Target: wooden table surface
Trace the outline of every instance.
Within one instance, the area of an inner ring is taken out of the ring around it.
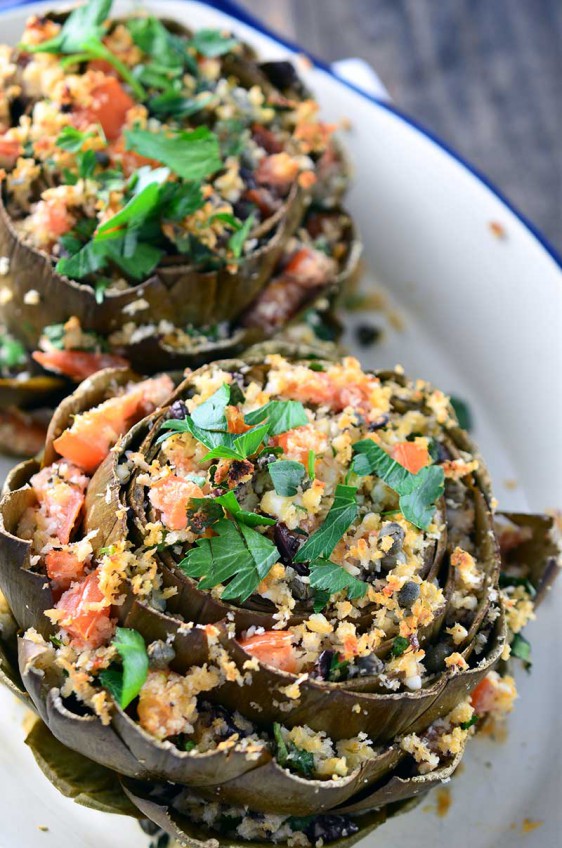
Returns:
[[[397,105],[431,129],[487,175],[520,210],[562,251],[562,0],[239,0],[249,11],[327,62],[356,55],[368,61],[377,71]]]

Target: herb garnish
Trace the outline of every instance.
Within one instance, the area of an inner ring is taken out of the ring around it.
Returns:
[[[511,656],[518,658],[523,662],[526,671],[530,671],[532,666],[531,655],[531,644],[526,638],[517,632],[514,636],[510,646],[511,648]]]
[[[9,335],[0,335],[0,368],[11,369],[25,364],[27,356],[25,348],[21,342]]]
[[[329,593],[330,596],[342,591],[347,591],[347,597],[351,600],[362,597],[366,594],[368,587],[367,583],[353,576],[340,565],[329,560],[319,558],[309,563],[310,575],[310,584],[314,589]],[[323,603],[320,609],[324,608],[329,599],[322,595],[321,599]],[[321,611],[316,609],[316,602],[314,611]]]
[[[225,512],[229,513],[237,521],[251,527],[263,525],[272,526],[276,523],[275,519],[242,509],[234,493],[230,491],[222,495],[210,498],[192,498],[188,510],[188,523],[198,532],[224,518]]]
[[[339,484],[336,488],[334,499],[329,511],[321,527],[313,533],[297,553],[294,559],[295,562],[307,562],[330,556],[336,545],[353,522],[357,516],[358,508],[356,497],[357,488]],[[329,586],[320,586],[317,588],[329,588]]]
[[[222,169],[218,137],[205,126],[189,131],[169,132],[165,131],[155,132],[139,129],[125,130],[126,149],[162,163],[185,180],[200,181]]]
[[[235,600],[243,602],[252,595],[271,568],[280,558],[279,552],[272,542],[260,533],[240,522],[236,522],[226,519],[222,519],[212,526],[216,534],[211,538],[199,539],[178,566],[189,576],[198,579],[201,590],[211,589],[220,584],[227,584],[220,595],[223,600]]]
[[[466,401],[454,396],[450,396],[450,402],[456,415],[460,427],[468,432],[472,430],[473,426],[472,413]]]
[[[276,493],[285,497],[292,497],[296,494],[305,474],[305,468],[300,462],[289,460],[278,460],[273,462],[269,463],[268,468]]]
[[[314,757],[312,753],[299,748],[290,740],[285,741],[281,731],[281,725],[276,722],[273,725],[273,730],[276,749],[276,759],[281,767],[292,769],[307,778],[311,778],[314,772]]]
[[[402,655],[406,651],[410,644],[408,639],[402,636],[398,636],[394,638],[392,645],[391,651],[392,657],[398,657]]]
[[[444,473],[442,468],[437,466],[426,466],[414,475],[388,455],[384,449],[368,438],[353,444],[355,455],[351,471],[361,476],[375,474],[399,495],[400,510],[406,519],[420,529],[426,530],[433,519],[437,500],[442,496],[444,488]]]
[[[122,669],[113,667],[102,671],[100,675],[100,681],[103,686],[108,689],[122,709],[126,708],[138,695],[147,677],[148,671],[148,657],[144,640],[140,633],[131,629],[118,627],[112,643],[117,650],[122,660]]]

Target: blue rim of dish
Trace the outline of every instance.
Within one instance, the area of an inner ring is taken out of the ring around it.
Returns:
[[[562,256],[536,226],[481,172],[433,132],[389,102],[380,99],[338,75],[330,66],[299,45],[276,32],[233,0],[196,0],[204,5],[214,8],[249,26],[281,44],[292,51],[304,55],[319,69],[366,100],[391,113],[429,139],[466,169],[497,197],[500,201],[529,231],[557,265],[562,269]],[[0,15],[11,9],[35,3],[39,0],[0,0]],[[58,0],[53,0],[54,6]]]

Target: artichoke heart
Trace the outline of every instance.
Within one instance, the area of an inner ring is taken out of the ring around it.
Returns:
[[[224,359],[192,371],[177,387],[167,375],[144,379],[125,369],[99,371],[58,406],[47,434],[42,461],[24,463],[10,475],[0,507],[0,676],[16,693],[33,704],[39,718],[28,739],[39,765],[64,794],[95,808],[144,817],[192,848],[217,840],[220,845],[353,843],[453,775],[474,732],[509,713],[516,695],[508,654],[529,660],[522,630],[559,568],[559,548],[551,518],[495,513],[487,470],[444,394],[423,381],[410,382],[401,372],[366,372],[357,360],[286,345],[251,348],[243,359]]]

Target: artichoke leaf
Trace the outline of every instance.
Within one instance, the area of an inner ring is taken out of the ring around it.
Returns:
[[[518,528],[522,531],[520,539],[515,539],[515,544],[502,554],[502,573],[507,574],[513,572],[519,577],[529,580],[537,594],[533,599],[535,609],[542,603],[550,590],[562,566],[562,551],[561,532],[555,516],[546,514],[527,514],[508,512],[501,512],[496,515],[495,528],[501,545],[502,532]]]
[[[140,817],[137,807],[132,804],[122,789],[118,778],[114,771],[96,763],[70,749],[56,739],[41,719],[37,719],[25,740],[32,752],[37,763],[47,778],[65,797],[69,797],[79,804],[101,812]]]

